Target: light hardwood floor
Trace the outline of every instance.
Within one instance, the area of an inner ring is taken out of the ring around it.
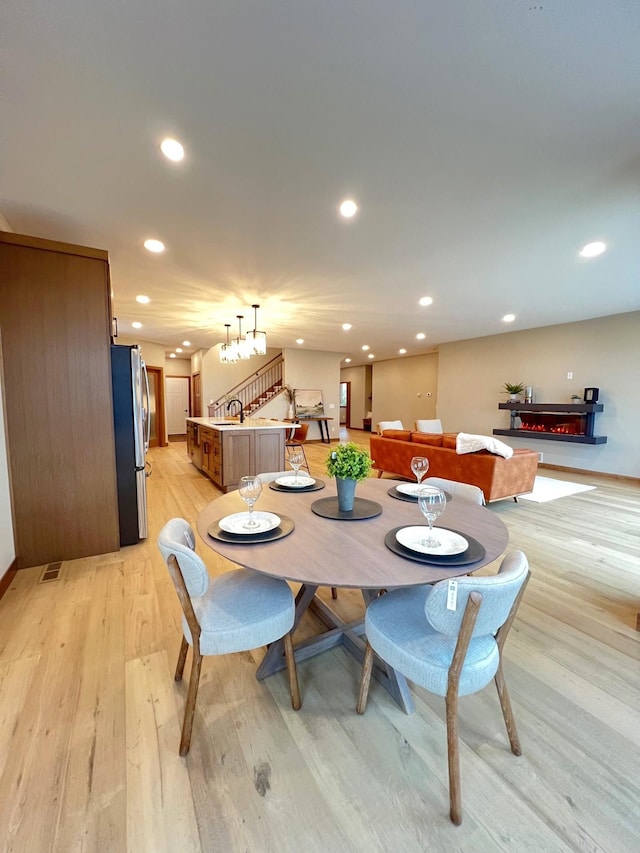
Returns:
[[[187,461],[185,443],[152,450],[153,474],[149,481],[150,539],[118,553],[64,563],[59,580],[40,584],[41,568],[19,572],[0,604],[0,849],[7,851],[151,851],[425,851],[637,851],[640,847],[640,635],[634,630],[640,595],[640,496],[637,484],[592,476],[541,471],[545,475],[597,485],[597,489],[546,504],[501,502],[490,507],[510,527],[511,547],[524,550],[534,575],[506,647],[506,672],[523,749],[520,759],[510,753],[494,687],[461,700],[461,761],[464,821],[458,829],[449,822],[444,701],[415,688],[416,713],[407,717],[374,682],[365,717],[355,715],[360,666],[340,648],[299,665],[303,710],[292,712],[284,672],[258,683],[254,671],[265,650],[205,660],[190,754],[181,760],[178,747],[187,680],[176,686],[172,678],[180,640],[180,606],[154,541],[161,525],[175,515],[193,521],[218,490]],[[363,611],[357,592],[341,589],[336,606],[348,616]],[[305,445],[313,473],[322,474],[327,445]],[[206,548],[198,547],[212,574],[232,567]],[[300,633],[318,630],[309,615]],[[351,436],[367,446],[368,434],[354,432]]]

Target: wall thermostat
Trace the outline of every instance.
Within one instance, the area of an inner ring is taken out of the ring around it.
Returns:
[[[584,403],[594,403],[598,401],[599,393],[599,388],[593,387],[589,387],[584,389]]]

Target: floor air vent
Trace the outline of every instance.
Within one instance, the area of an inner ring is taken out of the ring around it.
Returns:
[[[49,582],[51,581],[58,580],[62,563],[60,562],[56,562],[47,565],[42,574],[40,578],[39,583]]]

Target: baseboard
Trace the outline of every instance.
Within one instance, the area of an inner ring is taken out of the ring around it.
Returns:
[[[1,599],[13,580],[17,572],[17,556],[12,562],[0,581],[0,599]]]
[[[614,474],[570,467],[541,462],[537,467],[553,470],[576,474],[581,474],[589,476],[597,476],[609,479],[623,481],[640,484],[640,478],[624,475]]]

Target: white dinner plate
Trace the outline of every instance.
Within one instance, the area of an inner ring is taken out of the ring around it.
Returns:
[[[396,486],[396,490],[401,493],[415,497],[417,497],[420,489],[428,486],[429,484],[424,483],[420,485],[416,483],[401,483]]]
[[[431,547],[422,544],[423,540],[428,539],[428,527],[425,525],[404,527],[397,531],[396,538],[399,543],[408,549],[422,553],[443,556],[463,553],[468,547],[469,543],[464,537],[452,531],[446,529],[435,527],[433,533],[433,538],[439,541],[440,545]]]
[[[305,475],[299,475],[296,483],[296,479],[294,475],[289,475],[287,476],[279,477],[274,481],[279,485],[288,488],[304,488],[315,484],[316,480]]]
[[[250,528],[245,527],[249,518],[249,512],[240,512],[224,517],[218,521],[220,528],[226,532],[241,535],[252,535],[269,531],[275,528],[280,524],[281,520],[279,516],[271,512],[253,511],[253,521],[258,523]]]

